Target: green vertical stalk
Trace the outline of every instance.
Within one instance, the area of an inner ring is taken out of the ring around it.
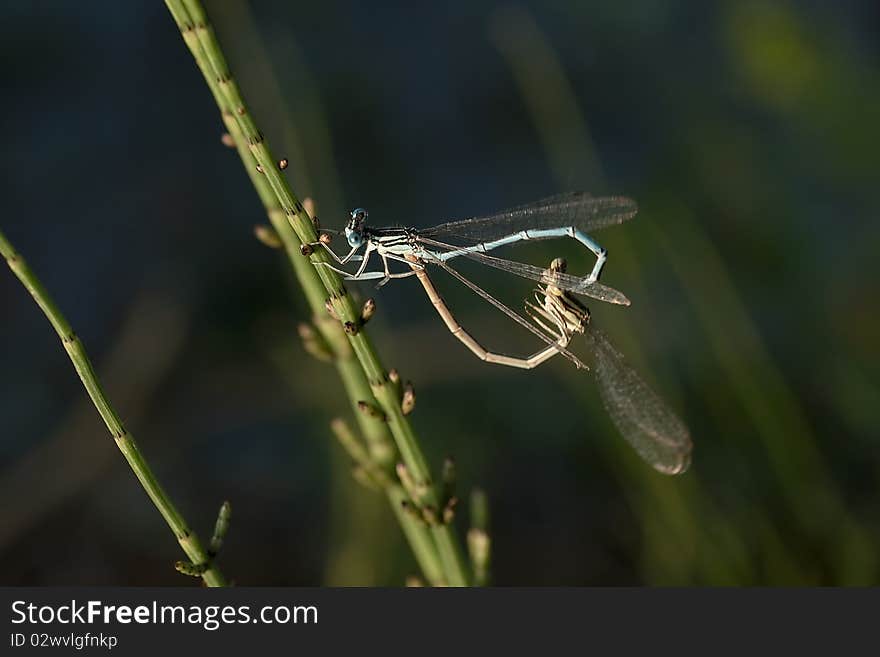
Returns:
[[[438,506],[439,497],[431,482],[430,471],[412,428],[401,410],[398,387],[391,381],[361,323],[359,311],[336,273],[316,263],[329,263],[329,259],[322,249],[316,249],[308,258],[302,255],[300,246],[318,241],[315,226],[280,171],[264,137],[257,127],[228,68],[222,51],[202,6],[197,0],[166,0],[166,4],[207,83],[220,109],[224,123],[235,143],[249,176],[262,200],[273,227],[279,235],[312,310],[318,328],[337,353],[347,353],[339,346],[347,340],[360,366],[357,374],[344,368],[344,360],[338,360],[337,365],[353,407],[360,401],[375,400],[383,411],[386,424],[375,418],[368,418],[362,413],[355,413],[370,446],[380,444],[388,429],[404,462],[414,478],[427,485],[421,503]],[[443,523],[428,529],[395,507],[396,514],[427,578],[433,582],[460,586],[469,584],[459,544],[451,528]],[[329,302],[338,321],[328,322],[324,309],[325,299]],[[358,328],[347,335],[341,330],[344,324]],[[442,581],[435,575],[439,572],[443,573]]]
[[[208,565],[200,575],[207,586],[226,586],[226,580],[214,564],[194,532],[190,530],[186,522],[163,489],[138,448],[133,437],[124,427],[117,413],[105,395],[82,343],[46,289],[4,235],[0,231],[0,252],[13,272],[32,296],[51,324],[58,336],[88,394],[110,433],[144,489],[163,517],[191,562],[197,566]]]

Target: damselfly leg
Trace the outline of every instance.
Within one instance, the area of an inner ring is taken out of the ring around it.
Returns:
[[[560,325],[557,330],[547,329],[550,335],[559,334],[555,341],[540,333],[514,312],[447,266],[445,268],[474,291],[541,338],[548,346],[525,358],[512,357],[487,350],[456,320],[453,314],[434,286],[424,267],[420,267],[418,262],[414,260],[409,263],[413,268],[412,273],[417,276],[432,304],[451,333],[482,361],[522,369],[533,369],[555,355],[562,353],[580,367],[584,365],[566,350],[572,335],[563,330],[564,327]]]

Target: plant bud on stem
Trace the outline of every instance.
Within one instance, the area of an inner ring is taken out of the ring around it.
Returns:
[[[258,224],[254,226],[254,235],[261,243],[270,248],[275,249],[281,249],[283,245],[276,231],[268,225],[264,224]]]
[[[404,388],[401,404],[401,408],[403,415],[409,415],[414,410],[415,404],[415,393],[413,385],[411,382],[407,382]]]

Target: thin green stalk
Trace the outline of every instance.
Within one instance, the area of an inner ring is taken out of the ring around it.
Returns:
[[[408,497],[406,492],[401,485],[391,485],[386,488],[386,494],[390,504],[403,530],[411,549],[422,567],[423,574],[431,584],[443,584],[446,580],[444,565],[438,557],[437,547],[425,525],[407,513],[403,506]]]
[[[420,564],[424,564],[423,573],[431,584],[446,584],[443,566],[432,537],[423,519],[412,513],[412,498],[405,488],[399,483],[384,469],[378,466],[366,447],[343,420],[337,418],[331,422],[331,429],[342,446],[356,465],[355,480],[371,489],[382,489],[386,494],[392,509],[397,517],[416,557]]]
[[[372,391],[360,365],[355,360],[341,325],[328,316],[324,305],[325,291],[314,267],[302,256],[299,239],[288,221],[265,177],[257,172],[255,161],[232,113],[225,110],[215,79],[202,69],[209,86],[221,110],[223,122],[264,207],[268,218],[280,240],[296,276],[303,288],[313,315],[313,322],[333,351],[333,360],[347,393],[353,412],[378,464],[385,467],[390,466],[395,456],[391,436],[385,423],[369,417],[358,411],[357,401],[374,399]],[[433,584],[444,583],[444,579],[438,555],[424,526],[408,515],[401,513],[400,503],[392,502],[392,508],[400,523],[423,574]]]
[[[257,172],[256,165],[237,124],[230,113],[224,111],[223,120],[228,132],[232,137],[239,155],[265,209],[270,222],[281,242],[294,271],[304,290],[313,316],[313,323],[332,350],[334,364],[345,388],[355,418],[370,448],[371,456],[378,465],[388,469],[396,456],[388,426],[383,422],[359,412],[357,402],[373,400],[373,393],[361,367],[355,359],[341,324],[328,315],[324,305],[325,291],[314,267],[302,256],[299,239],[286,218],[264,176]],[[443,583],[444,579],[438,555],[424,526],[403,512],[400,501],[389,494],[389,501],[422,572],[431,584]]]
[[[489,582],[489,572],[491,553],[491,540],[488,529],[488,520],[489,512],[486,494],[481,490],[473,490],[471,497],[471,527],[468,532],[467,537],[468,547],[474,572],[474,581],[477,586],[486,586]]]
[[[200,575],[207,586],[226,586],[226,580],[201,544],[197,536],[189,527],[159,483],[137,446],[132,435],[125,429],[119,417],[102,389],[82,343],[47,291],[4,235],[0,231],[0,252],[13,272],[32,296],[57,333],[87,392],[112,436],[144,489],[171,529],[190,561],[197,566],[208,565]]]
[[[357,328],[348,335],[348,341],[364,373],[357,377],[341,375],[348,380],[347,391],[353,404],[375,398],[383,412],[389,429],[404,462],[414,477],[425,484],[430,482],[430,471],[411,427],[401,410],[397,387],[390,379],[360,321],[359,312],[337,274],[323,266],[314,267],[312,263],[328,263],[329,259],[322,249],[315,249],[310,261],[300,253],[300,245],[316,242],[317,235],[312,221],[280,172],[277,162],[249,112],[200,3],[194,0],[165,0],[220,109],[223,120],[238,148],[250,177],[263,201],[272,224],[282,241],[316,318],[323,317],[324,300],[328,298],[339,323],[334,331],[328,331],[324,321],[315,321],[330,344],[340,344],[341,326],[346,325]],[[445,583],[452,585],[466,585],[468,580],[458,541],[449,525],[441,524],[429,529],[435,548],[433,554],[439,556]],[[419,554],[412,537],[422,546],[425,542],[420,535],[426,531],[405,514],[397,513],[415,553]],[[423,498],[415,502],[438,507],[439,497],[433,486],[427,485]],[[366,435],[376,437],[378,420],[364,421],[361,413],[356,413]],[[420,563],[427,577],[438,568],[422,561],[429,552],[423,551]],[[249,157],[242,151],[246,146]]]

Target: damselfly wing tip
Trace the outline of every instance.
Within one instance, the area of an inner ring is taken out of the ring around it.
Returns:
[[[612,293],[607,296],[603,299],[610,303],[627,307],[631,305],[631,302],[628,297],[621,292],[620,291],[609,288]]]
[[[686,451],[680,454],[678,460],[671,464],[666,463],[660,464],[653,464],[655,469],[660,473],[673,476],[685,473],[689,468],[691,464],[691,445],[689,444]]]

